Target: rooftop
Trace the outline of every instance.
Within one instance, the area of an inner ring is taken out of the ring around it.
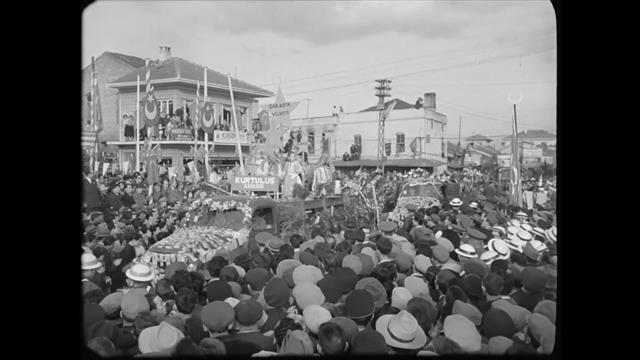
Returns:
[[[178,57],[172,57],[161,62],[151,62],[150,79],[152,83],[175,82],[182,82],[195,84],[198,80],[202,84],[204,81],[204,66]],[[270,97],[276,95],[270,91],[236,78],[231,77],[231,83],[235,90],[249,93],[259,97]],[[138,75],[140,76],[141,82],[145,82],[146,70],[143,62],[142,66],[131,72],[113,81],[109,86],[116,88],[135,85]],[[228,90],[228,81],[226,75],[211,69],[207,69],[208,85]]]
[[[467,141],[489,141],[489,142],[493,141],[493,140],[483,135],[477,134],[476,134],[464,139]]]
[[[397,101],[396,106],[395,104],[394,110],[399,110],[413,108],[411,109],[415,109],[415,104],[412,104],[397,98],[385,102],[385,105],[384,103],[385,109],[392,101]],[[378,111],[377,106],[378,105],[374,105],[358,112]]]
[[[518,138],[521,139],[555,139],[556,135],[549,132],[545,130],[526,130],[518,133]],[[510,135],[503,138],[505,140],[511,140],[512,136]]]
[[[137,68],[141,67],[145,65],[145,60],[141,58],[137,57],[114,52],[109,52],[107,51],[102,54],[105,55],[109,55],[118,58],[127,63],[133,67]]]
[[[476,145],[471,148],[471,149],[479,151],[487,154],[491,156],[499,154],[498,153],[498,151],[497,151],[493,148],[489,146],[480,145]]]

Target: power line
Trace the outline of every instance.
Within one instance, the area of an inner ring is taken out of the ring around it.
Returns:
[[[411,72],[390,76],[387,78],[394,79],[398,79],[396,78],[422,73],[434,71],[444,70],[448,70],[460,67],[464,67],[472,65],[478,65],[481,63],[472,61],[459,64],[427,69]],[[361,81],[339,85],[322,88],[289,93],[290,97],[292,95],[304,94],[347,87],[368,83],[372,82],[374,79],[370,79]],[[486,64],[490,63],[497,62],[516,57],[518,57],[521,55],[513,55],[509,56],[496,57],[492,59],[489,59],[482,61],[482,64]],[[548,48],[547,50],[539,51],[522,56],[530,56],[537,53],[542,52],[550,51]]]
[[[288,89],[304,87],[310,86],[315,84],[318,82],[310,82],[310,83],[288,86]],[[324,80],[323,82],[332,82],[340,79],[352,77],[354,75],[346,75],[348,76],[336,77],[338,78]],[[475,64],[473,60],[468,63],[471,65],[480,65],[486,62],[484,61],[476,61]],[[444,60],[454,59],[452,58],[443,58],[439,60],[433,60],[430,62],[435,63],[440,62]],[[510,56],[506,58],[517,57],[522,58],[520,51],[517,55]],[[540,52],[540,53],[554,50],[556,49],[548,49]],[[532,53],[525,56],[533,56],[539,53]],[[482,51],[477,54],[484,53],[492,51]],[[522,72],[519,69],[517,72],[518,73]],[[456,59],[458,58],[460,57],[456,57]],[[489,61],[492,62],[494,61]]]
[[[268,86],[285,84],[307,80],[315,79],[344,73],[354,72],[358,72],[363,70],[387,65],[391,65],[425,59],[434,56],[432,54],[411,58],[399,59],[397,60],[353,68],[332,72],[309,76],[290,80],[282,82],[275,82],[258,85],[263,87]],[[509,49],[541,41],[546,38],[555,34],[555,32],[541,35],[541,37],[520,43],[515,44],[506,48]],[[492,51],[497,48],[491,48],[483,50],[473,51],[465,56],[469,56]],[[458,52],[466,48],[458,48],[456,49],[452,49],[448,51],[441,52],[438,54],[445,54]],[[452,57],[440,57],[430,61],[441,61],[451,59]],[[480,46],[487,44],[491,44],[493,42],[487,42]],[[476,48],[480,47],[477,44]],[[461,56],[459,54],[456,58]]]
[[[556,83],[556,81],[525,81],[521,82],[504,82],[490,83],[492,82],[484,83],[483,82],[477,83],[436,83],[440,85],[457,86],[472,86],[470,87],[477,86],[481,86],[504,85],[510,85],[533,84],[541,84]]]

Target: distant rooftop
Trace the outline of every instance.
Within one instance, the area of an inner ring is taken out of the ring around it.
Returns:
[[[399,110],[412,108],[415,109],[415,104],[412,104],[397,98],[385,102],[385,108],[392,102],[395,100],[397,102],[394,108],[394,110]],[[378,111],[377,106],[378,105],[374,105],[358,112]]]
[[[549,132],[545,130],[526,130],[518,133],[518,138],[523,139],[555,139],[556,135]],[[512,136],[510,135],[503,138],[505,140],[511,140]]]
[[[493,141],[492,139],[480,134],[476,134],[469,137],[468,137],[464,140],[473,142],[474,141],[489,141],[489,142]]]

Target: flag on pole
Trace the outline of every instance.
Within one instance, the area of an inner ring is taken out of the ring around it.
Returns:
[[[97,141],[97,133],[93,131],[84,131],[82,134],[82,147],[89,148],[93,148],[95,145]]]
[[[414,138],[410,145],[410,148],[413,153],[416,154],[417,150],[417,138]]]
[[[517,130],[517,128],[515,116],[512,125],[512,147],[511,170],[512,171],[510,184],[511,186],[511,196],[513,205],[521,206],[521,199],[519,165]]]
[[[143,117],[145,124],[149,127],[158,125],[159,121],[159,106],[158,102],[153,93],[153,88],[150,83],[150,62],[148,58],[145,60],[146,72],[146,94],[143,100],[142,105],[145,111],[142,111]]]
[[[193,114],[192,123],[193,126],[196,133],[200,126],[201,116],[201,109],[199,97],[200,95],[199,90],[200,92],[200,84],[198,80],[197,84],[196,95],[195,99],[190,105],[190,113]]]
[[[96,72],[95,69],[95,60],[92,56],[92,63],[91,82],[92,86],[91,91],[91,109],[90,120],[93,126],[93,131],[100,132],[103,128],[102,113],[101,111],[100,98]]]
[[[394,108],[396,106],[397,100],[395,100],[388,104],[386,108],[383,112],[383,115],[385,119],[389,116],[390,113]]]

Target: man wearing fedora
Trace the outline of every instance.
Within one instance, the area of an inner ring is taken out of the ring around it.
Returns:
[[[103,291],[100,287],[91,280],[95,277],[96,273],[103,265],[93,254],[86,253],[81,256],[82,282],[82,292],[83,296],[89,292],[95,290]]]
[[[420,326],[414,316],[406,310],[402,310],[394,315],[383,315],[376,321],[375,330],[382,334],[387,345],[389,354],[396,355],[415,355],[426,345],[427,337],[424,331]]]
[[[126,270],[126,283],[127,287],[122,292],[128,292],[134,290],[141,291],[149,304],[150,309],[155,309],[156,305],[154,300],[157,295],[155,289],[151,284],[151,283],[155,276],[150,266],[140,263],[135,263]]]

